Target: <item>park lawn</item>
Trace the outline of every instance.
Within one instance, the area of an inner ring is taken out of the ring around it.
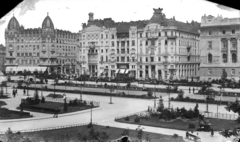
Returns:
[[[0,107],[6,105],[7,105],[7,103],[3,101],[0,101]]]
[[[89,128],[85,125],[86,126],[81,126],[69,128],[60,129],[56,130],[50,130],[35,132],[22,133],[22,135],[23,135],[29,138],[34,141],[47,141],[45,140],[52,141],[66,141],[72,142],[79,141],[77,136],[78,136],[79,132],[81,134],[88,134],[90,130],[90,128]],[[174,139],[172,135],[167,135],[152,133],[146,132],[145,133],[143,129],[143,137],[141,138],[145,139],[147,135],[148,134],[149,134],[152,140],[151,142],[184,142],[182,137],[180,136]],[[124,129],[120,128],[110,127],[95,125],[93,125],[94,129],[100,132],[105,132],[107,133],[109,137],[108,141],[117,139],[121,137],[121,133],[122,133]],[[129,128],[129,135],[132,141],[137,139],[137,131],[135,130],[130,130]],[[0,138],[5,136],[1,135],[0,134]],[[68,135],[68,141],[66,135]]]
[[[40,103],[42,102],[38,103],[40,104],[32,105],[39,108],[46,108],[57,109],[62,110],[58,113],[60,114],[73,112],[80,111],[84,110],[91,109],[91,106],[68,106],[68,111],[66,112],[63,111],[64,103],[59,102],[55,102],[45,101],[45,103]],[[28,108],[24,108],[24,110],[35,111],[40,112],[37,110]],[[45,113],[44,111],[40,111],[44,113]],[[96,108],[96,106],[92,107],[95,108]],[[49,113],[49,112],[45,112],[47,113]],[[19,110],[19,107],[18,108]]]
[[[136,115],[132,115],[134,116],[129,116],[129,121],[125,121],[125,118],[117,119],[116,121],[118,122],[134,124],[150,126],[157,127],[173,129],[184,130],[189,130],[189,124],[195,124],[196,128],[195,130],[196,130],[198,126],[198,122],[193,122],[195,121],[189,122],[187,122],[180,119],[177,119],[171,122],[165,122],[159,121],[158,117],[152,117],[148,120],[144,119],[141,119],[139,123],[135,123],[134,120],[135,117],[136,119]],[[234,120],[219,119],[219,120],[215,118],[206,118],[204,119],[208,121],[212,124],[214,131],[221,131],[224,129],[232,129],[235,127],[240,127],[240,123],[239,123]],[[195,129],[190,129],[193,130]]]
[[[0,116],[0,120],[6,120],[13,119],[17,119],[30,118],[34,116],[30,115],[22,115],[22,116],[18,114],[12,113],[11,112],[11,110],[9,110],[10,113],[12,114],[8,117],[4,117]]]

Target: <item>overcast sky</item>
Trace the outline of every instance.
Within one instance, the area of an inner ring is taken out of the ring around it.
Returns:
[[[48,12],[54,24],[55,28],[64,30],[68,30],[72,32],[77,32],[82,29],[81,24],[87,22],[88,18],[88,13],[93,11],[94,15],[94,19],[112,18],[115,22],[126,21],[149,20],[153,14],[153,8],[163,8],[163,13],[165,13],[166,17],[170,18],[174,16],[176,20],[184,22],[188,21],[191,22],[192,20],[200,22],[201,18],[204,14],[209,15],[217,16],[219,14],[224,17],[233,18],[239,17],[239,11],[237,10],[203,0],[25,0],[20,4],[11,10],[10,12],[0,19],[0,44],[5,45],[4,32],[10,19],[14,14],[21,26],[22,25],[26,28],[36,28],[41,27],[42,23]]]

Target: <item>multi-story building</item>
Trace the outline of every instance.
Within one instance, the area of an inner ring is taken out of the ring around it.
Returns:
[[[240,41],[239,43],[240,37],[240,18],[224,18],[219,15],[216,17],[209,15],[210,16],[203,15],[201,21],[201,29],[200,27],[201,32],[200,41],[201,55],[200,76],[202,80],[215,79],[220,79],[225,70],[227,74],[227,78],[234,78],[235,80],[239,80],[240,74]]]
[[[5,63],[5,52],[6,48],[1,44],[0,45],[0,71],[5,71],[4,65]]]
[[[75,72],[76,68],[75,69],[76,61],[76,53],[78,50],[79,38],[77,33],[73,33],[68,31],[65,31],[54,28],[54,25],[50,17],[47,15],[42,24],[42,28],[26,29],[20,25],[16,18],[14,16],[11,18],[5,31],[6,49],[6,71],[16,72],[21,71],[28,70],[32,71],[39,70],[45,71],[47,69],[48,73],[54,71],[60,73],[66,73]]]
[[[129,74],[139,79],[144,78],[166,79],[177,78],[194,77],[198,75],[200,61],[199,36],[199,30],[200,24],[193,21],[190,23],[185,23],[177,21],[174,17],[169,19],[162,13],[163,9],[157,8],[159,9],[154,9],[154,13],[150,20],[123,22],[115,22],[110,18],[106,18],[102,20],[94,19],[93,17],[94,13],[89,13],[89,19],[87,24],[85,23],[82,24],[82,29],[79,34],[80,39],[79,62],[82,67],[82,72],[90,75],[91,76],[100,76],[104,74],[109,77],[113,77],[117,74]]]

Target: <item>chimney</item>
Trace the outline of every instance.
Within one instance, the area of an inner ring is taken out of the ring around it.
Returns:
[[[93,21],[94,20],[93,17],[94,13],[91,12],[87,15],[89,15],[89,21]]]

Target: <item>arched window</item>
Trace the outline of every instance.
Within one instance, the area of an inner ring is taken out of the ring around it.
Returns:
[[[232,63],[236,63],[237,62],[237,58],[236,53],[232,53]]]
[[[223,53],[225,54],[222,55],[223,63],[227,63],[227,54]]]
[[[208,63],[212,63],[212,54],[209,53],[208,56]]]

